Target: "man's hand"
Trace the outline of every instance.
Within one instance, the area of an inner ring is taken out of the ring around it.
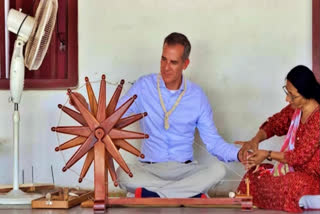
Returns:
[[[244,163],[247,159],[249,154],[255,152],[258,150],[258,146],[259,142],[255,140],[251,139],[253,140],[247,141],[237,141],[234,143],[242,146],[240,150],[239,149],[238,157],[240,161],[240,162]]]

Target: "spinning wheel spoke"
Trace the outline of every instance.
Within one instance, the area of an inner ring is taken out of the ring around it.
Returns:
[[[92,149],[94,148],[90,149],[86,157],[86,159],[81,171],[80,176],[78,181],[79,181],[80,184],[87,173],[94,159],[94,149]]]
[[[59,127],[52,127],[52,131],[56,131],[56,132],[68,134],[72,135],[76,135],[80,136],[87,137],[91,134],[90,129],[88,127],[76,126],[63,126]]]
[[[143,113],[138,114],[123,118],[118,121],[114,127],[118,129],[121,129],[141,119],[146,116],[147,116],[147,113],[145,112]]]
[[[77,106],[81,113],[83,117],[92,131],[96,129],[99,125],[99,123],[96,119],[91,113],[78,99],[71,91],[69,88],[68,91],[69,94],[72,98],[76,106]]]
[[[144,158],[140,151],[123,139],[139,139],[148,138],[147,134],[137,132],[122,130],[121,129],[143,118],[147,113],[136,114],[125,118],[120,119],[132,105],[137,96],[133,96],[117,109],[116,108],[123,86],[124,80],[121,81],[114,93],[108,105],[106,105],[106,84],[105,75],[103,75],[100,84],[99,96],[98,103],[88,77],[85,77],[87,93],[89,101],[90,111],[84,98],[79,93],[74,93],[68,88],[68,94],[70,98],[70,104],[75,106],[78,112],[59,104],[58,107],[64,112],[83,126],[66,126],[52,127],[52,131],[68,134],[77,136],[70,140],[55,148],[56,151],[64,150],[78,146],[80,146],[67,162],[62,171],[65,171],[71,167],[85,155],[86,156],[79,178],[80,183],[88,172],[94,161],[94,179],[95,193],[94,210],[99,211],[103,211],[107,202],[108,188],[108,172],[110,175],[116,187],[118,184],[114,161],[116,161],[123,170],[131,177],[133,176],[128,166],[118,150],[121,148],[139,157]]]
[[[109,134],[109,135],[111,138],[112,139],[142,139],[150,137],[146,134],[137,132],[121,130],[117,129],[112,129]]]
[[[124,160],[116,147],[109,136],[107,135],[103,138],[102,142],[103,141],[108,152],[117,162],[124,171],[131,176],[132,176],[132,172],[131,174],[130,170]]]
[[[138,157],[144,158],[144,155],[140,153],[140,151],[126,141],[121,139],[117,139],[119,140],[113,140],[113,141],[117,147],[121,147],[119,148],[123,149],[128,152]]]
[[[106,110],[106,115],[109,116],[114,112],[117,104],[123,87],[124,81],[125,80],[121,80],[120,84],[117,87],[117,88],[114,93],[110,101]]]
[[[75,161],[76,162],[84,156],[94,145],[96,141],[96,139],[94,135],[94,133],[92,133],[85,142],[85,143],[82,144],[70,159],[66,164],[66,165],[63,169],[63,171],[65,171],[69,168],[74,165]]]
[[[111,177],[114,183],[114,186],[118,186],[117,177],[115,170],[114,164],[112,158],[112,157],[106,150],[106,165],[110,174]]]
[[[74,119],[82,125],[85,126],[87,126],[87,124],[85,120],[83,119],[82,115],[75,111],[65,106],[63,106],[60,104],[57,106],[64,112]]]
[[[88,95],[90,108],[93,115],[96,116],[97,114],[97,101],[94,93],[90,82],[89,83],[89,78],[87,77],[85,77],[87,93]]]
[[[107,135],[109,133],[112,128],[118,121],[122,116],[128,109],[132,104],[137,97],[135,94],[133,97],[132,97],[126,102],[121,106],[105,120],[101,123],[101,127],[103,127]]]
[[[102,78],[100,86],[99,98],[98,105],[97,116],[97,120],[100,122],[104,121],[106,116],[106,110],[105,112],[106,106],[106,86],[105,75],[103,75]]]
[[[77,136],[79,137],[76,137],[68,141],[63,144],[62,144],[55,148],[56,151],[61,151],[67,149],[72,148],[79,145],[83,144],[83,142],[85,142],[87,138],[85,137]]]

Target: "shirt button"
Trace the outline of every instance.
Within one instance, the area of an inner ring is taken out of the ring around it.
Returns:
[[[297,140],[299,140],[299,137],[297,137]]]

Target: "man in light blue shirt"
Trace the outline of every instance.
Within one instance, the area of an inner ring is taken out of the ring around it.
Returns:
[[[213,162],[210,166],[198,164],[193,158],[193,146],[195,130],[197,128],[201,138],[209,152],[223,162],[238,161],[238,155],[239,149],[232,144],[226,142],[218,133],[213,120],[213,113],[209,101],[200,87],[184,78],[182,73],[189,65],[189,56],[191,49],[190,41],[181,33],[172,33],[165,38],[161,60],[160,73],[147,75],[139,78],[131,88],[119,101],[119,106],[135,94],[139,96],[126,114],[147,112],[148,116],[140,123],[142,130],[149,135],[149,139],[144,138],[141,151],[146,157],[134,165],[128,165],[135,177],[129,178],[121,169],[117,170],[120,187],[135,194],[136,197],[166,197],[171,198],[204,197],[208,190],[222,179],[225,174],[224,166],[218,162]]]

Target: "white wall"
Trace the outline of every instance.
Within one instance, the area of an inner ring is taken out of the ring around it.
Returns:
[[[118,82],[122,79],[132,82],[142,75],[159,71],[160,56],[164,37],[174,31],[185,33],[192,42],[191,63],[185,74],[188,78],[201,86],[209,97],[214,113],[214,119],[221,134],[227,141],[246,140],[252,137],[266,117],[280,110],[285,104],[285,96],[281,89],[286,73],[294,66],[301,63],[311,67],[311,1],[291,0],[195,0],[139,0],[103,1],[97,0],[79,1],[79,86],[83,85],[85,75],[94,80],[100,79],[101,74],[106,74],[109,82]],[[21,103],[21,123],[20,168],[25,170],[25,182],[31,182],[31,167],[34,166],[34,182],[52,182],[50,166],[53,166],[56,181],[58,185],[76,186],[78,177],[73,171],[61,173],[64,162],[62,154],[54,152],[57,142],[55,133],[51,132],[50,128],[57,125],[60,113],[57,104],[66,102],[66,90],[61,91],[25,91]],[[12,126],[11,117],[13,106],[7,102],[9,91],[0,91],[0,160],[2,166],[0,172],[0,184],[12,183]],[[228,164],[229,170],[226,180],[239,180],[244,171],[240,163]],[[205,154],[200,141],[195,146],[195,157],[203,162],[211,161],[213,158]],[[278,139],[265,144],[263,148],[278,148],[282,140]],[[231,183],[226,181],[220,190],[232,189],[239,181]],[[91,170],[87,181],[83,182],[82,187],[93,187]],[[80,174],[81,164],[77,164],[73,169]],[[111,85],[107,87],[109,97],[115,86]],[[68,159],[73,152],[66,152],[63,156]],[[131,155],[126,155],[127,160],[136,161]],[[67,117],[62,117],[63,125],[67,124]],[[131,85],[127,83],[125,91]]]

